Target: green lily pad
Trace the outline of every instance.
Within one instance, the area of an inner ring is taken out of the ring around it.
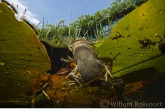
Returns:
[[[116,24],[113,28],[109,37],[103,41],[102,45],[95,50],[99,53],[98,57],[102,59],[107,58],[113,59],[120,51],[120,55],[115,58],[117,59],[113,61],[113,63],[112,72],[115,77],[123,78],[124,79],[126,83],[134,82],[151,78],[158,73],[162,72],[165,68],[165,57],[159,49],[160,44],[164,45],[165,41],[164,39],[165,35],[165,3],[161,0],[150,0],[145,3],[127,15]]]
[[[50,69],[50,60],[47,54],[46,50],[39,40],[37,38],[35,33],[31,27],[23,21],[19,21],[15,18],[14,14],[15,14],[13,10],[10,8],[4,3],[0,2],[0,100],[16,98],[16,97],[20,97],[22,95],[26,95],[26,91],[27,92],[32,89],[31,83],[35,77],[37,77],[41,75],[44,75],[46,71]]]

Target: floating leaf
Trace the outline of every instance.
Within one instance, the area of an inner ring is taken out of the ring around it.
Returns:
[[[0,2],[0,78],[1,76],[0,83],[0,100],[9,99],[19,97],[23,94],[24,94],[30,90],[31,90],[31,83],[35,77],[43,74],[48,70],[50,69],[50,61],[46,51],[44,47],[37,38],[35,33],[31,27],[23,21],[19,21],[15,18],[14,14],[15,14],[13,10],[10,8],[4,3]]]
[[[104,58],[108,58],[112,59],[114,57],[120,52],[120,55],[113,62],[113,66],[112,70],[114,76],[119,77],[124,79],[126,83],[139,81],[152,78],[156,73],[158,73],[162,72],[165,68],[165,55],[162,54],[165,48],[164,44],[165,40],[164,41],[165,33],[165,3],[161,0],[149,0],[144,4],[127,15],[116,24],[112,30],[110,37],[104,40],[101,46],[96,49],[96,50],[99,54],[99,58],[104,59]],[[160,51],[160,45],[162,45],[162,51]]]

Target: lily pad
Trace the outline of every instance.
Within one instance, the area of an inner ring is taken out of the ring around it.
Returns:
[[[38,40],[36,35],[32,28],[27,24],[23,21],[18,21],[15,17],[15,12],[6,4],[2,2],[0,2],[0,78],[1,76],[0,83],[0,100],[9,99],[19,97],[24,94],[25,96],[28,91],[33,89],[32,88],[31,83],[35,77],[39,77],[41,75],[45,75],[45,72],[50,69],[50,60],[47,54],[46,50],[39,40]]]
[[[160,48],[161,44],[163,46],[165,42],[164,38],[165,36],[165,3],[161,0],[150,0],[145,3],[127,15],[122,19],[114,26],[110,35],[107,39],[103,40],[102,45],[96,49],[96,53],[97,51],[99,55],[98,55],[100,59],[102,59],[106,58],[113,59],[119,52],[120,54],[113,62],[112,72],[115,77],[123,78],[124,79],[126,83],[135,82],[147,79],[150,79],[158,73],[162,72],[165,68],[165,56],[161,50]]]

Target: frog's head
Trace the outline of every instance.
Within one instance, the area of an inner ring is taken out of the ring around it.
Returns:
[[[84,37],[80,38],[76,38],[74,42],[71,42],[73,43],[69,45],[68,48],[70,51],[74,51],[75,48],[80,45],[84,45],[89,47],[93,47],[93,43],[90,42]]]

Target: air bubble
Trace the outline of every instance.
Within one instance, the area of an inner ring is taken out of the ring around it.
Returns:
[[[2,41],[6,41],[6,38],[2,38]]]
[[[5,72],[6,75],[9,75],[9,72]]]
[[[3,66],[6,64],[4,62],[0,62],[0,65]]]
[[[158,37],[160,35],[157,33],[155,33],[155,37]]]
[[[21,57],[19,58],[22,60],[25,58]]]

